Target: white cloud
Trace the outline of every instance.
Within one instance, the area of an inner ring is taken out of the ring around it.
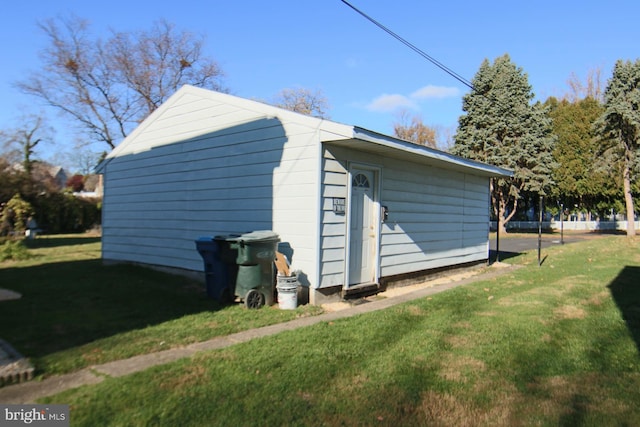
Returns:
[[[460,95],[459,89],[455,87],[449,87],[428,85],[419,89],[411,94],[409,98],[416,99],[431,99],[435,98],[439,99],[451,97],[456,97]]]
[[[413,109],[418,108],[414,101],[407,97],[403,95],[397,94],[383,94],[375,99],[366,106],[367,109],[371,111],[386,112],[390,112],[395,110],[399,108],[409,108]]]
[[[407,109],[420,110],[420,102],[431,99],[442,99],[462,96],[460,90],[456,87],[452,87],[428,85],[415,91],[408,95],[396,94],[383,94],[377,97],[365,106],[367,110],[378,112],[392,112],[402,108]]]

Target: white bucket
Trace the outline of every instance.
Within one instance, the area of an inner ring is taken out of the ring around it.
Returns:
[[[296,309],[297,305],[297,294],[298,282],[296,276],[277,276],[277,284],[278,300],[279,308],[282,309],[291,310]]]

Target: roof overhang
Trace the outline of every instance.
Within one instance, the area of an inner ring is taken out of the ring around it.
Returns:
[[[353,137],[349,139],[325,140],[324,143],[402,160],[408,160],[414,162],[481,176],[494,177],[513,177],[513,172],[507,169],[467,159],[442,151],[395,138],[358,127],[353,127]]]

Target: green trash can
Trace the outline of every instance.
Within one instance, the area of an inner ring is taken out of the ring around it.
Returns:
[[[236,263],[238,267],[235,290],[235,295],[242,299],[247,308],[259,308],[265,305],[273,305],[275,292],[275,270],[274,263],[279,237],[274,231],[260,230],[227,238],[230,249],[237,251]]]

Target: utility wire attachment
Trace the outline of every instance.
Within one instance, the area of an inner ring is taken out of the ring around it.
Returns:
[[[381,29],[424,58],[472,90],[476,90],[475,89],[472,83],[434,58],[387,27],[351,4],[345,0],[340,0],[346,5],[363,17]]]

